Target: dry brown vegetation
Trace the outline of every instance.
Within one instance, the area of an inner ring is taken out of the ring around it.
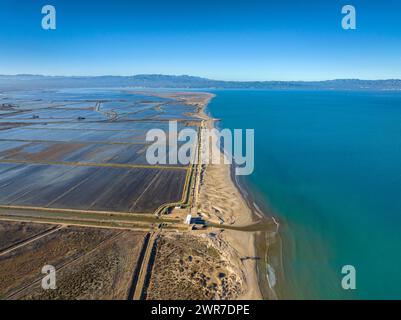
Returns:
[[[78,261],[74,261],[71,265],[64,269],[59,273],[57,281],[59,287],[55,290],[44,290],[37,286],[33,290],[29,290],[23,295],[22,299],[116,299],[120,300],[127,299],[131,287],[132,275],[138,263],[138,258],[143,242],[144,235],[132,232],[125,232],[112,241],[101,245],[98,249],[86,255]]]
[[[136,266],[145,234],[137,232],[94,228],[66,227],[0,256],[0,298],[19,299],[23,298],[30,299],[123,299],[127,297],[133,272]],[[41,272],[42,267],[48,264],[52,265],[56,268],[57,282],[57,290],[42,290],[41,285],[41,280],[44,276]]]
[[[157,246],[156,257],[146,298],[151,300],[176,299],[232,299],[237,297],[241,293],[243,280],[240,276],[242,273],[231,264],[227,254],[222,252],[217,247],[210,238],[186,234],[165,234],[158,239]]]
[[[36,224],[21,222],[16,222],[0,221],[0,252],[20,242],[30,238],[41,233],[54,228],[54,226],[45,225],[41,224]]]

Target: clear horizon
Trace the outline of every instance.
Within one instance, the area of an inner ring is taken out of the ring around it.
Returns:
[[[320,81],[334,79],[363,79],[376,80],[401,78],[401,62],[399,58],[401,50],[401,21],[397,15],[401,10],[401,4],[395,1],[359,0],[351,1],[356,9],[357,30],[344,30],[341,26],[342,15],[341,10],[347,2],[335,0],[328,2],[312,0],[302,4],[293,0],[285,0],[275,3],[268,1],[230,1],[191,3],[155,1],[151,4],[122,1],[102,2],[54,0],[50,2],[22,0],[18,2],[6,0],[2,2],[0,16],[0,74],[45,74],[57,76],[84,76],[154,74],[182,75],[187,74],[210,79],[229,81]],[[42,30],[41,25],[42,16],[41,7],[50,3],[56,7],[57,30]]]
[[[269,79],[263,80],[240,80],[230,80],[210,78],[205,77],[196,75],[186,74],[164,74],[158,73],[136,74],[124,74],[126,75],[118,74],[107,74],[89,75],[81,74],[83,75],[63,74],[38,74],[22,73],[17,74],[0,74],[0,76],[8,76],[12,77],[23,76],[32,76],[55,77],[94,77],[122,77],[145,76],[158,76],[156,75],[165,76],[173,76],[175,77],[186,76],[198,78],[202,78],[206,80],[217,81],[222,81],[227,82],[231,81],[236,82],[272,82],[270,81],[279,82],[322,82],[326,81],[349,80],[372,81],[401,81],[401,77],[399,78],[379,78],[375,79],[357,78],[336,78],[332,79],[328,78],[324,78],[315,80],[306,80],[302,79],[284,80]]]

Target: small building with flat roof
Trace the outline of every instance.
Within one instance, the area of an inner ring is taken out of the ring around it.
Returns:
[[[185,220],[185,224],[189,224],[187,225],[191,224],[191,222],[192,218],[190,214],[188,215],[187,215]]]
[[[192,217],[189,213],[186,217],[185,222],[185,224],[191,224],[202,225],[206,225],[206,221],[201,218],[203,217]]]

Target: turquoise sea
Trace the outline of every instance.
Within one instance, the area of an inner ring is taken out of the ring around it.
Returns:
[[[364,299],[401,298],[401,92],[351,92],[228,90],[215,90],[216,96],[209,105],[209,112],[215,117],[221,119],[220,128],[255,128],[255,172],[241,180],[256,196],[258,205],[270,212],[279,220],[282,243],[284,278],[278,288],[279,298]],[[344,290],[341,286],[341,270],[344,265],[353,265],[356,270],[356,290]]]

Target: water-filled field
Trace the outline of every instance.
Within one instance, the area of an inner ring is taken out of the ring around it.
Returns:
[[[184,198],[189,169],[182,165],[152,165],[147,162],[146,152],[151,142],[146,141],[147,132],[152,129],[161,129],[167,133],[169,126],[168,120],[178,121],[178,130],[189,127],[195,129],[200,121],[196,115],[197,107],[173,96],[135,92],[124,89],[66,89],[60,90],[16,91],[3,93],[0,105],[0,205],[58,208],[63,209],[98,210],[143,213],[152,213],[164,204],[180,202]]]

